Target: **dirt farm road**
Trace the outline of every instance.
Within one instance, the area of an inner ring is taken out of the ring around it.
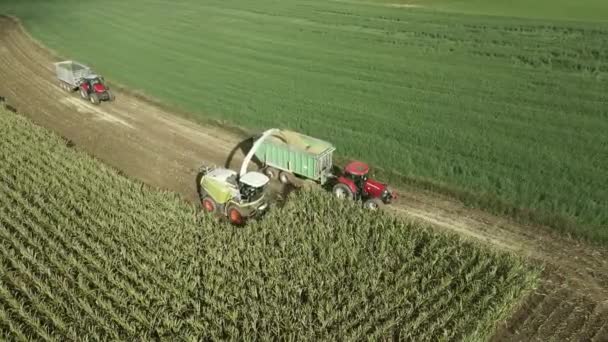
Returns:
[[[125,174],[156,187],[177,192],[188,200],[196,201],[194,181],[198,168],[203,162],[224,165],[231,152],[237,151],[230,165],[233,169],[237,168],[244,155],[236,147],[246,137],[217,127],[205,127],[186,120],[148,101],[115,89],[116,101],[95,106],[80,99],[77,94],[69,94],[60,88],[54,76],[53,62],[59,61],[54,55],[32,40],[22,27],[14,20],[0,16],[0,94],[24,116],[72,141],[76,147],[120,170]],[[397,214],[445,230],[542,262],[546,265],[541,286],[531,294],[510,320],[499,325],[494,341],[608,341],[608,249],[592,246],[560,236],[546,228],[519,225],[507,219],[464,207],[459,202],[434,194],[396,189],[401,196],[391,210]]]

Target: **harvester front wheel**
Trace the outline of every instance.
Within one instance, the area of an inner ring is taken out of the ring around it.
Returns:
[[[354,199],[354,195],[350,187],[345,184],[341,183],[337,183],[333,188],[333,191],[332,191],[335,197],[342,200],[343,199],[352,200]]]
[[[382,207],[383,203],[380,199],[376,198],[371,198],[373,199],[368,199],[364,204],[364,208],[372,211],[376,211],[380,209]]]
[[[245,219],[237,206],[230,206],[227,211],[228,217],[230,223],[236,226],[240,226],[244,225],[245,221]]]
[[[210,197],[209,196],[205,196],[201,201],[201,204],[204,210],[209,213],[215,213],[217,209],[217,205],[215,201]]]

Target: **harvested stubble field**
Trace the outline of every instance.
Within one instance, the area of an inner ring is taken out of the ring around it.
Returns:
[[[601,243],[608,241],[608,192],[602,190],[608,177],[608,109],[608,24],[583,21],[601,14],[606,5],[592,0],[580,4],[581,11],[568,11],[580,21],[563,21],[564,10],[554,9],[559,3],[537,1],[534,8],[545,6],[541,20],[498,16],[504,7],[497,0],[478,7],[474,0],[457,2],[430,1],[421,8],[387,6],[379,2],[351,1],[256,1],[182,0],[170,2],[151,0],[89,2],[84,6],[79,0],[58,1],[6,1],[0,4],[0,11],[19,16],[35,36],[60,53],[93,65],[108,77],[193,113],[202,119],[215,119],[251,129],[290,128],[336,143],[340,156],[360,158],[384,169],[395,184],[401,181],[456,196],[469,204],[550,226]],[[524,15],[527,7],[519,0],[506,15]],[[470,14],[473,8],[493,15]]]
[[[525,266],[521,260],[502,254],[497,254],[470,243],[384,216],[371,216],[348,203],[338,203],[328,195],[313,191],[294,194],[285,206],[272,212],[266,219],[241,230],[218,223],[209,217],[197,215],[194,209],[170,193],[155,191],[66,146],[66,141],[12,113],[0,112],[0,268],[0,333],[7,340],[74,340],[176,338],[253,338],[294,337],[312,340],[394,337],[415,340],[449,339],[484,340],[494,332],[497,322],[506,319],[525,290],[536,284],[537,270]]]

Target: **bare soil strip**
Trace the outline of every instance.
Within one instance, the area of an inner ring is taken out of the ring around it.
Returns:
[[[61,89],[55,79],[52,64],[58,58],[32,40],[20,25],[12,19],[0,17],[0,96],[6,97],[9,103],[36,123],[52,130],[70,140],[79,148],[132,177],[159,188],[175,191],[191,201],[196,201],[195,178],[198,168],[203,162],[229,166],[236,169],[243,157],[241,146],[244,137],[216,127],[205,127],[191,122],[138,97],[113,88],[117,101],[93,106],[78,98],[78,94],[70,94]],[[542,285],[523,304],[509,322],[501,323],[494,341],[525,340],[600,340],[608,336],[606,321],[608,314],[608,250],[563,237],[546,228],[520,225],[509,220],[480,211],[466,208],[458,202],[435,194],[397,189],[402,198],[390,210],[407,218],[521,255],[546,264]]]

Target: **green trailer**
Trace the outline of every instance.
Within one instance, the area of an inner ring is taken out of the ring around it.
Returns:
[[[270,178],[278,178],[283,183],[294,183],[295,180],[294,175],[300,178],[312,180],[323,185],[331,175],[333,163],[332,156],[335,148],[331,143],[299,133],[287,130],[279,130],[264,140],[264,141],[255,152],[255,156],[263,163],[265,174]]]

